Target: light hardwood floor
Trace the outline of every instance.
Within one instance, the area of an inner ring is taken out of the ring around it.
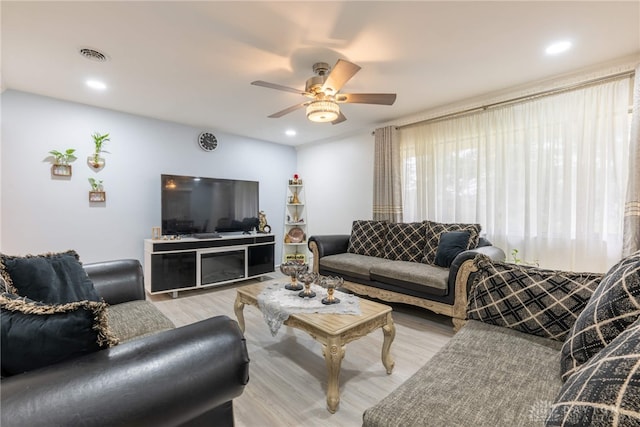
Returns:
[[[390,304],[394,308],[393,316],[396,328],[396,335],[390,352],[396,362],[392,375],[387,375],[381,361],[383,334],[381,330],[347,344],[340,376],[340,406],[334,415],[326,410],[327,371],[320,344],[304,332],[283,326],[275,337],[272,336],[258,309],[247,305],[244,310],[247,346],[250,358],[250,380],[242,395],[234,400],[236,427],[268,427],[361,426],[363,411],[379,401],[407,379],[447,342],[454,333],[449,318],[412,307]],[[233,307],[237,287],[257,282],[255,279],[214,289],[181,292],[175,300],[168,294],[149,296],[150,300],[179,327],[213,316],[223,314],[235,320]],[[263,279],[287,280],[277,272]]]

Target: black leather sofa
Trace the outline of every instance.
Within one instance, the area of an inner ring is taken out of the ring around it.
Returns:
[[[0,401],[1,409],[0,424],[7,427],[66,426],[234,426],[232,399],[241,394],[249,378],[249,360],[243,336],[236,322],[225,316],[218,316],[185,326],[131,338],[116,346],[60,363],[2,379]],[[140,263],[136,260],[119,260],[84,265],[97,291],[115,310],[119,305],[146,302]],[[157,309],[148,303],[147,311]],[[158,310],[157,315],[165,317]]]

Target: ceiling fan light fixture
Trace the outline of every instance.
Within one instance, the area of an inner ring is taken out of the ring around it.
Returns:
[[[308,104],[306,108],[306,113],[307,117],[310,121],[322,123],[328,122],[332,122],[338,118],[340,113],[340,109],[338,104],[332,101],[322,100],[317,100]]]

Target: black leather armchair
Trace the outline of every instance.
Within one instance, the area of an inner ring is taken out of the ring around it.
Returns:
[[[232,399],[240,395],[248,381],[249,360],[243,336],[236,322],[225,316],[219,316],[192,324],[136,339],[72,360],[2,379],[0,425],[9,427],[30,426],[234,426]],[[144,298],[142,270],[138,261],[125,260],[85,265],[99,293],[110,303],[119,303]]]

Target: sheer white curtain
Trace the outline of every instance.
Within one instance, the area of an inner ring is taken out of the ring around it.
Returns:
[[[627,178],[629,135],[628,115],[630,79],[623,79],[507,106],[463,117],[399,129],[399,137],[404,170],[402,178],[405,221],[432,220],[446,222],[476,222],[481,224],[488,238],[508,254],[515,248],[524,261],[538,261],[541,267],[585,271],[605,271],[621,257],[623,213]]]

